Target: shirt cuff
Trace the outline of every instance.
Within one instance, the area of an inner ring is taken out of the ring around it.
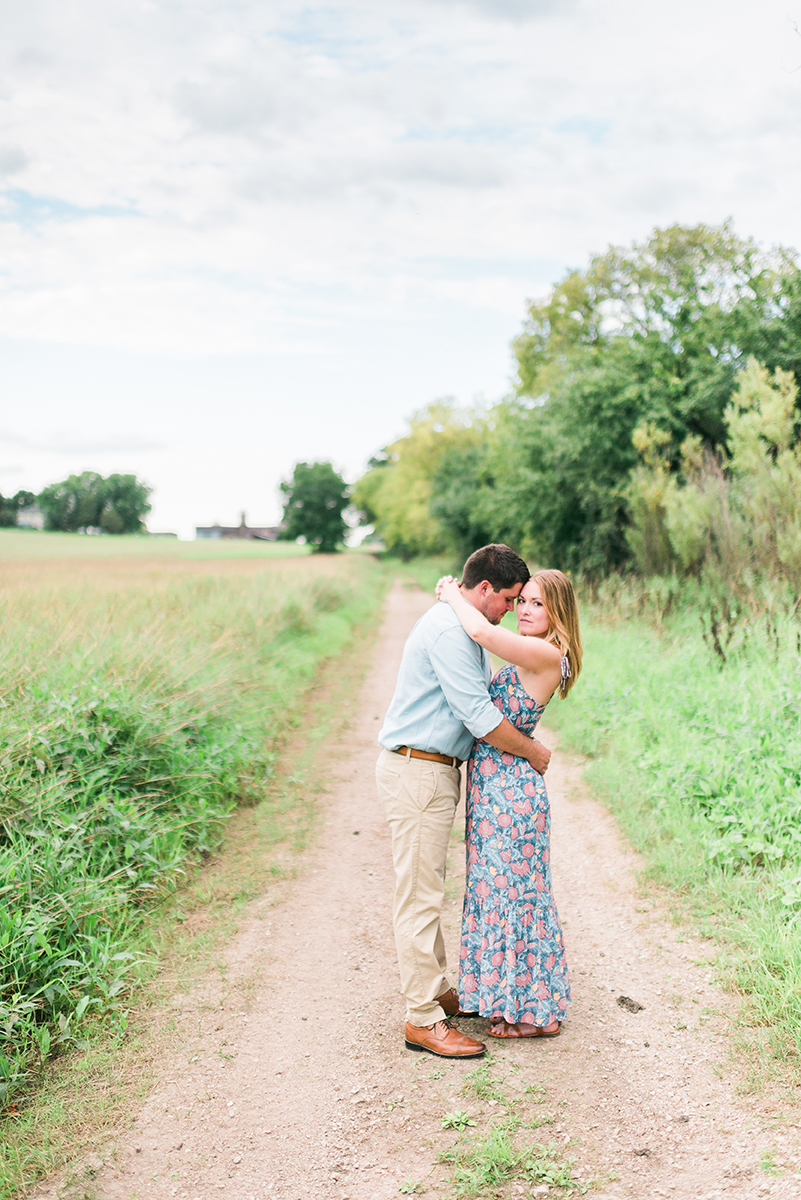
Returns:
[[[490,705],[490,710],[482,715],[482,719],[473,724],[469,727],[471,732],[476,739],[481,739],[498,727],[504,719],[503,715],[494,705]]]

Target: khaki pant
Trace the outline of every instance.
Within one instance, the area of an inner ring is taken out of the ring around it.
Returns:
[[[458,770],[445,764],[403,756],[384,749],[378,759],[376,774],[379,794],[390,826],[396,881],[393,910],[394,929],[402,990],[407,1002],[407,1020],[419,1027],[444,1019],[445,1013],[435,999],[451,986],[446,976],[445,946],[440,926],[447,850],[460,791],[460,775]]]

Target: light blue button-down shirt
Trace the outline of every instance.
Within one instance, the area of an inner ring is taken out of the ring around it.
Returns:
[[[378,739],[386,749],[395,749],[402,745],[422,750],[468,759],[475,738],[481,738],[498,726],[504,718],[490,699],[487,688],[491,676],[490,655],[469,637],[450,606],[441,602],[434,605],[415,625],[405,645],[395,692]]]

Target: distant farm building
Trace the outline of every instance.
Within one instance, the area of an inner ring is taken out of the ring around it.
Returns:
[[[45,514],[36,504],[21,508],[17,511],[17,526],[21,528],[43,530],[45,522]]]
[[[236,527],[228,527],[222,526],[218,523],[208,527],[196,527],[195,533],[196,539],[251,539],[269,541],[276,541],[283,529],[282,525],[267,527],[249,527],[246,521],[246,514],[242,511],[240,525]]]

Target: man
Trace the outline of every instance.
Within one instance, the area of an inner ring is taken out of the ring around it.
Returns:
[[[390,825],[396,880],[393,914],[402,990],[407,1002],[406,1047],[450,1058],[480,1057],[486,1045],[456,1030],[447,1019],[459,1013],[458,995],[447,979],[444,942],[440,926],[447,849],[460,791],[460,765],[469,755],[475,738],[483,738],[498,749],[528,760],[537,772],[544,773],[551,754],[544,746],[518,731],[491,702],[488,692],[491,671],[488,653],[468,637],[449,604],[436,604],[417,622],[406,643],[395,692],[378,739],[383,747],[376,770],[379,793]],[[506,545],[492,544],[475,551],[464,566],[461,594],[494,624],[498,624],[530,577],[526,563]]]

